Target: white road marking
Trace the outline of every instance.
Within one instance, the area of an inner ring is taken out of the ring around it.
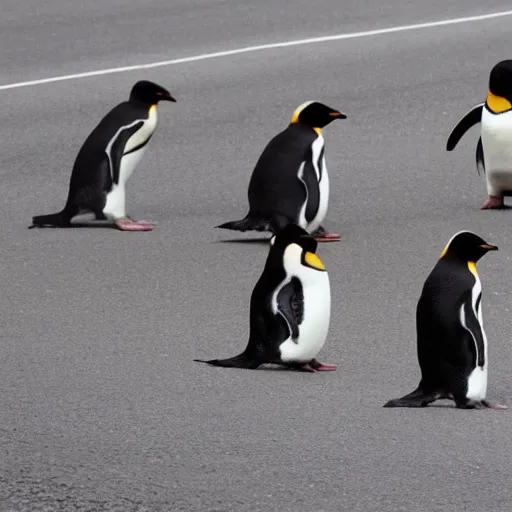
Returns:
[[[443,26],[474,22],[503,17],[512,15],[512,10],[504,11],[480,15],[415,24],[392,27],[359,32],[347,33],[333,35],[252,46],[242,48],[162,61],[144,64],[113,68],[27,81],[15,83],[0,85],[0,90],[6,90],[24,87],[41,85],[50,83],[104,75],[163,67],[247,53],[272,49],[334,41],[353,39],[400,32],[431,28]]]

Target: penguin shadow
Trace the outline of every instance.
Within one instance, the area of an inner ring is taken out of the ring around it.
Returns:
[[[455,403],[448,401],[443,402],[439,403],[433,403],[428,405],[425,409],[431,408],[448,409],[456,409]]]
[[[265,363],[255,368],[248,370],[251,372],[282,372],[296,374],[301,374],[308,375],[313,372],[305,371],[298,367],[297,368],[286,366],[280,365],[277,363]],[[233,370],[247,371],[247,368],[231,367],[229,368],[217,366],[212,366],[212,368],[217,369],[224,370],[228,369]],[[194,362],[203,362],[205,361],[193,359]],[[331,372],[314,372],[317,373],[333,373]]]
[[[113,229],[118,227],[114,224],[102,221],[92,221],[80,221],[71,223],[69,226],[57,226],[59,227],[51,226],[38,226],[32,225],[28,226],[28,229],[35,229],[33,228],[42,229],[52,229],[65,230],[77,228],[90,228]]]
[[[228,243],[252,245],[269,245],[271,237],[267,237],[265,238],[247,238],[243,239],[239,238],[227,239],[223,239],[214,241],[214,243]]]

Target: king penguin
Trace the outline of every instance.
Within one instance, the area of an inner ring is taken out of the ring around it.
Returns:
[[[299,370],[311,372],[337,370],[335,365],[321,363],[315,359],[326,341],[330,322],[331,306],[330,287],[328,274],[324,265],[316,253],[317,243],[306,231],[294,224],[289,224],[281,231],[272,237],[269,252],[264,269],[253,290],[250,302],[250,329],[249,340],[245,350],[239,355],[228,359],[196,360],[215,366],[254,369],[265,363],[272,363]]]
[[[482,288],[475,263],[488,252],[498,250],[496,246],[489,244],[477,235],[467,231],[461,231],[453,236],[442,251],[440,258],[425,282],[417,306],[416,316],[417,334],[417,352],[421,374],[421,380],[416,390],[401,398],[390,400],[383,407],[424,407],[438,399],[452,399],[458,408],[491,408],[502,409],[506,407],[492,404],[486,399],[488,362],[487,340],[483,325],[482,314]]]
[[[329,197],[329,179],[325,157],[324,139],[321,130],[335,119],[345,119],[346,115],[319,102],[307,101],[299,106],[293,113],[289,126],[270,141],[259,158],[251,176],[248,189],[249,212],[244,219],[220,224],[218,228],[242,231],[268,231],[276,235],[286,224],[297,224],[315,237],[317,241],[340,241],[340,235],[332,233],[327,233],[321,225],[327,212]]]
[[[481,103],[472,108],[459,122],[452,131],[447,142],[447,150],[452,151],[466,131],[476,124],[481,122],[481,133],[476,148],[476,163],[478,172],[483,171],[486,176],[488,198],[480,209],[499,209],[506,208],[503,197],[512,195],[512,60],[504,60],[495,65],[491,71],[489,79],[489,89],[485,103]]]
[[[139,81],[133,86],[128,101],[122,102],[110,111],[105,116],[87,138],[77,156],[72,170],[67,201],[63,210],[54,214],[33,217],[33,227],[69,227],[74,216],[82,213],[93,212],[97,219],[113,221],[121,231],[152,231],[151,223],[144,221],[135,221],[126,215],[126,182],[140,161],[157,126],[157,105],[159,101],[176,101],[166,89],[150,81]]]

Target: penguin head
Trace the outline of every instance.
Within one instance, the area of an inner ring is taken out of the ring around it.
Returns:
[[[271,246],[267,262],[267,267],[280,267],[285,269],[287,273],[301,277],[305,274],[310,274],[310,271],[319,272],[325,272],[326,268],[320,258],[316,254],[318,242],[303,229],[297,225],[293,224],[287,224],[278,234],[273,236],[270,242]]]
[[[495,65],[491,71],[489,79],[489,90],[486,103],[490,110],[496,113],[500,113],[512,109],[512,60],[504,60]]]
[[[166,101],[177,102],[166,89],[150,81],[138,81],[133,87],[130,94],[130,101],[134,101],[151,104],[156,104],[160,101]]]
[[[336,119],[346,119],[347,116],[338,111],[318,102],[308,101],[299,106],[294,112],[291,119],[290,124],[294,124],[299,123],[314,128],[323,128]]]
[[[498,250],[499,247],[489,244],[480,237],[473,233],[468,231],[461,231],[453,236],[443,250],[441,255],[441,259],[446,258],[454,259],[466,262],[476,262],[489,251]]]

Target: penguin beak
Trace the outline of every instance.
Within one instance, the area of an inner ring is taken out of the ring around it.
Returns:
[[[173,98],[170,93],[157,92],[156,95],[160,97],[159,99],[163,101],[177,102],[175,101],[177,100]]]
[[[341,119],[346,119],[347,117],[346,115],[338,111],[334,111],[329,113],[329,116]]]
[[[498,247],[493,245],[487,244],[483,244],[479,246],[482,247],[480,248],[487,250],[487,251],[498,250]]]

